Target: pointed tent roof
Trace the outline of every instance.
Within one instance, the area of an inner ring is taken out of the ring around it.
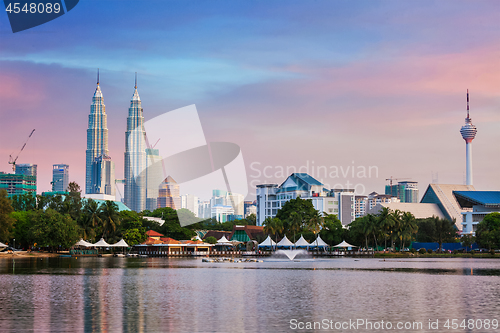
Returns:
[[[320,235],[318,233],[318,236],[316,240],[310,243],[310,246],[324,247],[328,247],[329,245],[321,239]]]
[[[340,247],[344,248],[351,247],[357,247],[359,246],[352,245],[344,241],[343,242],[332,247]]]
[[[277,246],[290,247],[291,247],[295,245],[288,239],[286,235],[285,235],[283,239],[277,244]]]
[[[95,246],[91,243],[87,242],[82,239],[81,240],[77,242],[74,246],[79,246],[90,247]]]
[[[310,243],[308,243],[304,238],[302,234],[300,238],[295,244],[295,246],[298,247],[304,247],[304,246],[306,247],[310,245]]]
[[[226,243],[231,242],[224,236],[223,236],[216,242],[219,243]]]
[[[7,245],[1,242],[0,243],[0,247],[7,247]]]
[[[98,247],[107,247],[112,246],[106,242],[102,237],[97,243],[93,244],[93,246]]]
[[[277,245],[275,244],[277,243],[273,241],[269,235],[268,236],[263,242],[258,245],[261,247],[269,247]]]
[[[121,239],[120,241],[116,243],[111,245],[113,247],[129,247],[129,245],[123,240],[125,239]]]

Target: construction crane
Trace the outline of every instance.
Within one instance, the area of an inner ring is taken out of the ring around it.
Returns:
[[[411,178],[393,178],[392,176],[389,178],[384,180],[389,181],[389,185],[391,186],[393,185],[393,181],[403,180],[407,180]]]
[[[25,147],[28,141],[31,137],[35,130],[36,129],[33,129],[28,137],[24,143],[21,149],[15,158],[12,157],[12,155],[9,155],[9,164],[12,164],[12,168],[15,173],[15,170],[16,162],[19,156]]]

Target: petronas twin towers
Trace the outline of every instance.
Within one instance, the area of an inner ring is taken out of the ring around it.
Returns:
[[[85,190],[86,194],[98,194],[115,195],[115,187],[114,164],[108,154],[108,140],[107,117],[102,93],[99,84],[99,73],[98,75],[97,86],[91,106],[91,112],[89,116],[89,126],[87,132],[86,171],[86,185]],[[127,119],[127,129],[125,135],[124,181],[124,203],[131,209],[139,212],[146,209],[146,155],[144,121],[142,105],[137,89],[137,75]]]

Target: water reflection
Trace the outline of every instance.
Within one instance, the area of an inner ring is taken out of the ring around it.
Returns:
[[[289,329],[290,318],[301,321],[342,320],[362,318],[372,320],[419,321],[454,318],[461,319],[494,318],[500,308],[500,260],[475,260],[381,261],[374,259],[355,261],[351,259],[290,262],[269,261],[261,263],[220,264],[204,263],[195,259],[172,260],[157,258],[140,259],[124,258],[54,258],[39,260],[32,258],[11,260],[1,258],[0,263],[0,331],[73,332],[206,332],[282,331]]]

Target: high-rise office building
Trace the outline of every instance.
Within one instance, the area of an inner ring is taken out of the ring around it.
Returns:
[[[177,209],[181,208],[180,188],[176,181],[169,175],[161,184],[159,188],[159,193],[157,201],[157,207],[162,208],[169,207],[173,209]]]
[[[162,159],[159,155],[159,149],[146,149],[146,210],[154,211],[157,207],[157,200],[159,193],[159,187],[162,181],[165,177],[163,175]]]
[[[186,194],[181,196],[181,208],[184,208],[190,210],[196,216],[194,217],[198,217],[199,209],[199,201],[198,197],[190,194]]]
[[[15,174],[19,175],[32,176],[34,177],[34,181],[35,191],[34,191],[36,194],[37,180],[37,165],[35,164],[30,164],[26,163],[24,164],[16,164],[15,167]],[[31,184],[31,180],[27,181]]]
[[[465,125],[461,127],[460,132],[462,136],[466,143],[466,185],[473,185],[472,162],[472,148],[471,144],[476,135],[477,131],[476,127],[472,123],[471,119],[469,115],[469,94],[467,89],[467,116],[465,119]]]
[[[52,189],[53,192],[58,191],[67,191],[67,190],[69,183],[69,165],[65,164],[56,164],[52,166],[54,167],[53,168]]]
[[[385,194],[393,197],[397,197],[400,202],[407,203],[417,203],[419,198],[418,182],[410,181],[402,181],[395,185],[386,185],[385,190]]]
[[[0,190],[5,189],[9,196],[17,195],[21,195],[26,193],[30,193],[36,196],[36,176],[31,175],[19,174],[7,174],[0,171]]]
[[[105,112],[105,106],[103,102],[103,97],[99,83],[99,74],[98,72],[97,83],[97,87],[94,94],[92,102],[87,133],[86,168],[86,175],[85,194],[92,194],[100,193],[101,194],[114,195],[114,164],[109,156],[108,141],[107,116]],[[110,186],[102,186],[107,183]],[[106,173],[100,175],[101,171]],[[100,157],[100,161],[95,161]],[[109,178],[112,174],[113,179]],[[105,167],[102,166],[105,161]]]
[[[114,196],[115,194],[115,175],[114,164],[109,156],[105,155],[101,155],[95,159],[92,165],[92,173],[94,188],[94,194],[102,194]]]
[[[146,176],[144,171],[146,167],[146,155],[145,136],[143,111],[141,101],[137,89],[137,75],[135,85],[128,114],[127,123],[127,128],[125,138],[125,156],[124,173],[125,177],[124,192],[124,203],[131,209],[137,212],[143,211],[146,207]]]

